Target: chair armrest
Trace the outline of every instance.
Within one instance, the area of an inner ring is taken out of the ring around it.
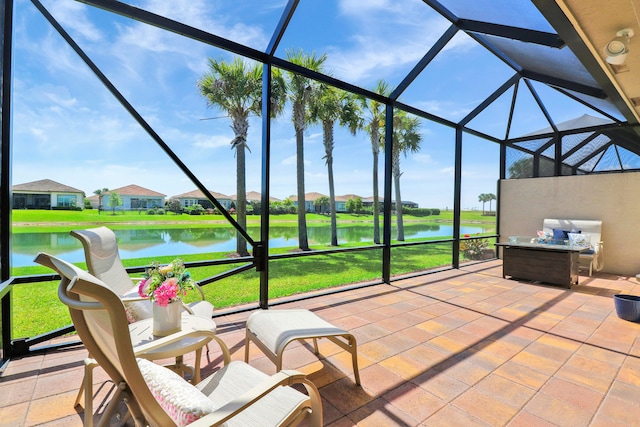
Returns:
[[[603,241],[601,241],[594,243],[592,246],[595,255],[596,255],[603,250]]]
[[[205,296],[203,290],[200,286],[196,284],[194,287],[199,293],[201,297],[202,300],[205,300]]]
[[[314,419],[313,425],[322,425],[322,413],[320,396],[316,387],[307,379],[305,375],[297,371],[291,370],[285,370],[274,374],[246,392],[225,404],[214,412],[188,425],[195,427],[220,425],[246,409],[279,386],[289,386],[295,384],[302,384],[306,389],[312,402],[312,416]]]
[[[120,299],[124,302],[132,302],[147,301],[150,299],[148,298],[143,297],[137,296],[139,297],[120,297]]]
[[[191,315],[194,315],[194,313],[193,311],[186,303],[182,302],[182,307],[185,311]]]

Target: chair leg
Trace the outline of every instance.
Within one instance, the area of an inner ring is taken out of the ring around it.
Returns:
[[[123,391],[120,387],[115,387],[115,391],[114,394],[102,413],[100,420],[97,427],[105,426],[113,423],[111,419],[114,416],[118,406],[121,395]],[[120,416],[117,417],[120,418]]]
[[[361,385],[360,380],[358,364],[357,355],[357,346],[356,342],[355,337],[351,336],[346,338],[347,339],[351,348],[350,353],[351,351],[355,383],[359,386]]]
[[[202,352],[202,348],[200,348],[195,351],[195,358],[194,369],[192,378],[191,383],[195,385],[199,383],[201,379],[200,376],[201,356]]]
[[[75,401],[73,406],[75,407],[79,405],[81,397],[84,391],[84,420],[83,425],[86,427],[93,427],[93,375],[93,369],[98,366],[97,362],[93,359],[87,357],[84,361],[84,377]]]
[[[222,352],[223,356],[223,362],[225,366],[231,362],[231,356],[227,344],[218,336],[216,334],[213,338],[218,344]],[[245,361],[248,361],[248,336],[245,341]]]
[[[244,362],[247,363],[248,363],[249,359],[249,345],[250,341],[249,334],[250,333],[246,332],[245,343],[245,353]]]

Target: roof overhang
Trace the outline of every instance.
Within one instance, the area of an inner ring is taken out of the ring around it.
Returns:
[[[630,124],[640,124],[640,106],[636,106],[633,99],[640,98],[640,42],[630,42],[630,52],[623,67],[615,67],[606,62],[603,48],[616,34],[619,29],[630,27],[640,33],[633,4],[627,0],[609,0],[605,2],[598,0],[531,0],[591,74]],[[638,45],[635,51],[633,44]]]

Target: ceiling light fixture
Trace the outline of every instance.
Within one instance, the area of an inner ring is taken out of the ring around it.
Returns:
[[[605,46],[604,50],[607,62],[614,65],[620,65],[624,63],[629,52],[628,47],[629,39],[634,35],[634,31],[630,28],[625,28],[616,33],[617,37],[612,40]]]

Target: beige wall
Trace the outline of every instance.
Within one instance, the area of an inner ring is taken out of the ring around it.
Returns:
[[[499,198],[500,205],[499,220],[500,241],[507,241],[510,235],[530,236],[541,230],[544,218],[602,220],[602,239],[604,243],[604,272],[635,276],[640,270],[640,173],[612,173],[595,175],[542,178],[501,180]]]

